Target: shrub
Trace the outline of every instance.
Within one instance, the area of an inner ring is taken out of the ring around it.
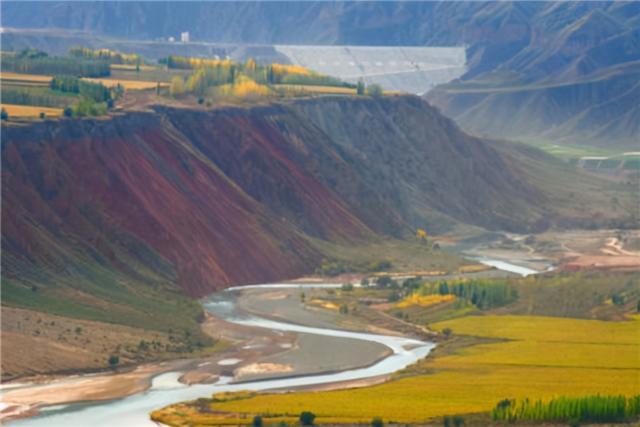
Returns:
[[[442,331],[443,335],[447,338],[449,338],[452,334],[453,332],[451,328],[444,328]]]
[[[257,415],[253,417],[252,426],[255,427],[262,427],[263,425],[263,419],[261,416]]]
[[[8,120],[9,116],[7,111],[3,108],[2,109],[0,113],[0,119],[4,121]]]
[[[72,117],[73,115],[73,109],[70,107],[66,107],[63,112],[63,115],[66,117]]]
[[[39,118],[41,119],[45,119],[46,118],[46,114],[44,112],[40,112],[39,114]]]
[[[379,417],[374,417],[371,422],[371,427],[384,427],[384,425],[383,420]]]
[[[381,97],[383,94],[383,90],[381,86],[377,84],[372,84],[367,87],[367,94],[373,97]]]
[[[307,411],[303,411],[300,415],[299,419],[301,424],[305,426],[312,426],[316,417],[312,412]]]
[[[464,418],[461,416],[457,415],[453,417],[453,423],[455,427],[460,427],[465,424]]]
[[[354,290],[353,284],[349,283],[346,283],[342,285],[341,290],[346,292],[350,292]]]
[[[108,360],[109,365],[112,367],[114,367],[119,364],[119,356],[115,355],[111,355]]]

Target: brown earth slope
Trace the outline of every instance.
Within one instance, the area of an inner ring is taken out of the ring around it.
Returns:
[[[108,119],[61,120],[2,128],[3,280],[10,302],[32,306],[28,288],[41,285],[43,293],[55,296],[55,283],[67,281],[82,300],[91,286],[100,299],[124,298],[116,284],[141,282],[154,289],[178,282],[187,294],[195,297],[232,284],[277,280],[311,272],[322,256],[307,236],[344,244],[365,241],[377,235],[401,237],[418,227],[441,231],[460,221],[492,229],[535,230],[568,218],[606,218],[606,213],[559,210],[561,197],[530,181],[530,175],[542,173],[503,148],[466,135],[420,98],[403,96],[379,98],[325,98],[242,108],[223,108],[211,111],[157,107],[155,112],[131,112]],[[562,178],[573,177],[570,171],[562,171]]]

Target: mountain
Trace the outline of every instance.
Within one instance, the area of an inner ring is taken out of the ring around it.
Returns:
[[[200,296],[229,285],[277,280],[312,272],[324,255],[311,243],[311,238],[347,245],[381,236],[401,238],[421,226],[436,233],[461,222],[491,229],[527,231],[565,222],[604,221],[613,216],[604,209],[599,212],[561,211],[571,203],[555,202],[556,193],[530,183],[529,174],[541,174],[516,158],[523,154],[497,149],[490,143],[467,135],[418,97],[399,96],[381,99],[328,98],[294,101],[243,108],[223,108],[210,111],[161,107],[152,112],[131,112],[108,119],[60,120],[2,127],[2,199],[6,208],[2,220],[3,276],[20,295],[24,286],[56,286],[61,283],[96,281],[100,271],[109,273],[102,286],[123,280],[151,285],[178,282],[186,295]],[[10,302],[14,294],[5,290],[2,300]],[[575,178],[567,169],[565,179]]]
[[[124,364],[176,357],[210,346],[211,340],[201,332],[202,308],[192,299],[232,285],[276,281],[311,273],[325,261],[368,263],[393,256],[387,249],[374,253],[371,248],[384,242],[403,247],[414,256],[425,248],[400,239],[411,237],[419,226],[434,234],[468,224],[489,229],[527,232],[553,227],[621,227],[637,223],[628,190],[577,172],[570,166],[533,148],[471,137],[419,97],[408,96],[325,97],[210,109],[156,106],[149,110],[121,112],[106,118],[67,119],[2,123],[2,316],[4,348],[38,348],[37,353],[3,353],[3,375],[7,378],[28,374],[100,369],[106,366],[105,354],[120,354]],[[424,252],[425,261],[439,268],[456,257],[437,251]]]
[[[1,4],[4,27],[52,29],[52,33],[5,33],[4,46],[19,48],[32,45],[55,51],[68,43],[92,39],[86,35],[59,35],[60,30],[75,30],[100,35],[100,44],[120,48],[128,46],[103,37],[149,40],[166,39],[188,30],[192,40],[230,45],[313,44],[349,45],[467,46],[468,71],[460,80],[441,87],[428,95],[428,99],[470,132],[492,137],[629,147],[640,138],[637,126],[637,102],[633,102],[640,58],[640,3],[627,1],[537,2],[526,1],[506,2],[413,2],[409,1],[363,2],[194,2],[184,1],[162,2],[28,2],[6,1]],[[212,54],[225,49],[191,43],[184,46],[192,53]],[[245,47],[233,50],[233,55],[274,55],[271,51]],[[151,55],[165,50],[142,43]],[[517,126],[507,126],[513,120]]]

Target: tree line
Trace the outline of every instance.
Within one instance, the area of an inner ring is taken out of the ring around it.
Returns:
[[[27,50],[16,54],[2,53],[2,66],[4,71],[20,73],[51,75],[57,74],[72,75],[80,77],[101,77],[110,75],[109,61],[91,59],[64,57],[51,57],[43,52],[36,53],[32,50]]]
[[[432,294],[449,295],[454,295],[459,299],[475,305],[479,310],[485,310],[503,306],[516,301],[518,297],[518,293],[516,288],[506,280],[484,279],[470,279],[452,282],[443,281],[424,284],[419,291],[426,295]]]
[[[74,76],[64,75],[60,76],[56,76],[50,81],[50,89],[69,93],[78,94],[81,96],[88,98],[96,102],[106,102],[112,98],[111,90],[101,83],[98,83],[86,81]]]
[[[106,61],[115,64],[125,64],[138,65],[142,63],[142,57],[137,54],[128,54],[104,48],[100,49],[94,49],[77,46],[69,49],[69,55],[76,58],[81,58]]]
[[[546,402],[540,400],[532,401],[528,399],[518,401],[506,399],[498,403],[492,412],[492,419],[497,420],[502,420],[511,422],[524,420],[531,421],[542,421],[578,423],[582,422],[599,423],[615,423],[636,420],[640,415],[640,394],[632,397],[618,396],[603,396],[597,395],[584,397],[559,397]]]

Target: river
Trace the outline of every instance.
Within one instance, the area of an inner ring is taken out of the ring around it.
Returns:
[[[178,372],[164,373],[154,378],[150,389],[142,393],[116,400],[104,402],[73,404],[61,407],[44,408],[41,414],[35,417],[11,422],[11,426],[83,427],[120,426],[124,427],[155,426],[155,423],[149,420],[149,412],[178,401],[191,400],[218,392],[248,390],[292,389],[296,387],[314,385],[369,378],[392,373],[409,365],[423,358],[434,348],[435,344],[407,338],[304,326],[264,319],[254,316],[236,316],[233,302],[236,291],[232,290],[212,296],[203,302],[205,309],[230,322],[286,332],[294,332],[369,341],[384,345],[393,351],[391,355],[368,367],[333,373],[249,382],[237,384],[230,383],[231,378],[223,377],[216,384],[184,385],[176,381],[182,373]]]
[[[111,427],[115,425],[122,427],[131,427],[158,426],[148,418],[150,412],[173,403],[209,396],[214,393],[228,391],[251,390],[259,391],[279,389],[292,389],[298,387],[369,378],[393,373],[427,356],[436,344],[408,338],[298,325],[251,316],[242,315],[236,312],[234,301],[240,286],[214,295],[203,301],[203,307],[214,315],[234,323],[286,332],[294,332],[369,341],[386,345],[393,353],[370,366],[341,372],[248,382],[236,384],[231,383],[232,378],[222,377],[216,384],[185,385],[178,382],[181,372],[168,372],[155,377],[150,388],[144,392],[116,400],[91,403],[81,403],[43,408],[41,414],[34,417],[10,422],[10,426],[39,427]],[[536,271],[502,261],[484,259],[479,261],[500,269],[524,275],[536,273]],[[324,286],[319,284],[307,285],[272,284],[258,286],[266,288],[289,287],[313,287]],[[334,287],[340,285],[323,285]]]

